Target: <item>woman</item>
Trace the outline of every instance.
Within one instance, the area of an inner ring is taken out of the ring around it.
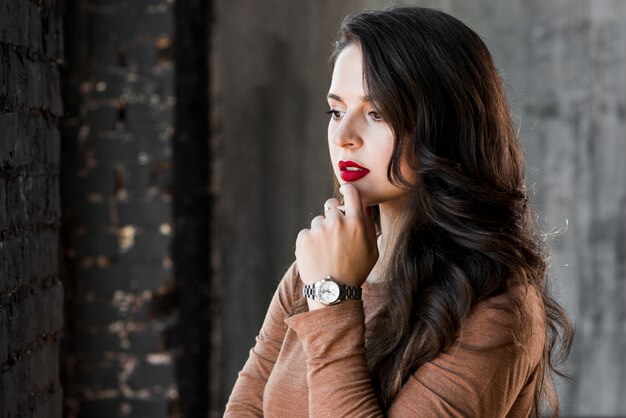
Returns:
[[[257,340],[231,394],[225,416],[309,417],[470,417],[539,416],[543,407],[558,415],[558,405],[551,378],[554,358],[566,358],[573,334],[566,314],[546,290],[547,261],[542,238],[535,230],[525,188],[523,155],[511,118],[503,87],[489,52],[478,36],[461,22],[441,12],[420,8],[398,8],[360,14],[344,20],[332,59],[334,67],[328,98],[330,118],[327,143],[343,201],[329,199],[324,205],[324,214],[313,219],[310,228],[301,231],[296,240],[296,260],[279,285]]]

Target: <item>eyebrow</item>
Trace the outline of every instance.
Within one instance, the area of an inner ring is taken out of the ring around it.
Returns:
[[[333,93],[329,93],[327,96],[328,99],[332,99],[343,102],[343,99],[339,96]],[[360,98],[362,102],[371,102],[372,100],[371,96],[369,95],[365,95]]]

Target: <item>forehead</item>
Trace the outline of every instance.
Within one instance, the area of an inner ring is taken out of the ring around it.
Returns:
[[[337,57],[333,71],[331,84],[329,92],[347,99],[350,98],[360,97],[364,95],[362,64],[362,57],[360,47],[354,44],[350,44],[342,50],[342,52]]]

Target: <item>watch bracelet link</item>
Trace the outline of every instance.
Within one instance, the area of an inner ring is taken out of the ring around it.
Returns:
[[[308,298],[314,299],[315,295],[315,287],[312,285],[305,285],[303,289],[303,295]]]
[[[350,287],[346,286],[344,287],[345,293],[345,299],[347,299],[360,300],[362,296],[362,289],[359,287]]]

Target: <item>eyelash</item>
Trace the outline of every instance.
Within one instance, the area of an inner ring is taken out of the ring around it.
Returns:
[[[379,122],[383,120],[383,118],[381,114],[379,112],[375,111],[371,111],[367,113],[370,115],[375,114],[376,116],[374,117],[373,115],[373,119],[377,122]]]
[[[325,112],[325,113],[335,119],[339,118],[340,116],[336,115],[341,112],[340,111],[332,109],[329,110]],[[373,116],[374,121],[379,122],[383,119],[379,112],[374,111],[370,111],[369,113],[368,111],[368,115],[375,115],[377,116]]]
[[[340,117],[336,114],[340,112],[339,111],[332,109],[329,110],[325,112],[326,114],[331,116],[334,119],[338,117]]]

